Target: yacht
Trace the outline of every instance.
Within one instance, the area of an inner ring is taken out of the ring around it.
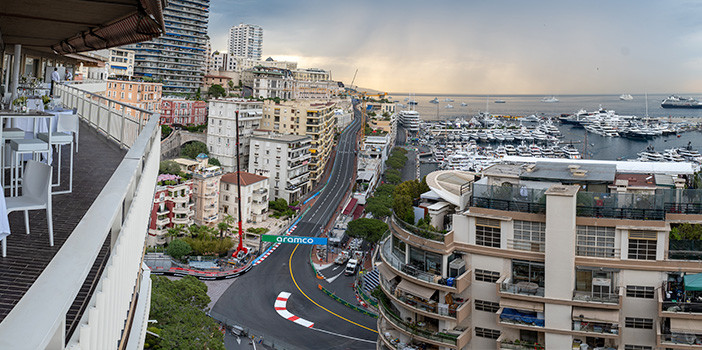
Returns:
[[[453,109],[454,107],[453,105],[449,104],[448,104],[444,107],[447,109]]]
[[[507,154],[511,156],[517,155],[518,153],[517,149],[512,145],[510,144],[506,145],[505,144],[504,148]]]
[[[409,100],[408,103],[408,105],[416,105],[419,103],[415,100]]]
[[[454,100],[449,98],[445,98],[444,101],[445,102],[454,102]]]
[[[642,161],[645,161],[660,162],[665,160],[664,156],[658,152],[655,151],[653,145],[649,145],[644,151],[638,153],[639,157],[638,159]]]
[[[552,103],[559,102],[559,100],[554,96],[548,96],[541,99],[541,102],[548,103]]]
[[[566,157],[570,159],[581,159],[581,156],[578,150],[571,144],[566,145],[562,150],[565,156]]]
[[[438,98],[436,96],[435,98],[429,101],[429,103],[436,104],[440,103],[439,102]]]
[[[619,99],[624,101],[628,101],[633,100],[633,99],[632,95],[628,94],[623,94],[619,96]]]
[[[499,100],[495,100],[494,103],[499,103],[497,104],[506,103],[506,101],[501,99],[497,99]]]
[[[684,162],[685,158],[680,155],[676,149],[668,149],[664,151],[663,156],[665,160],[665,161],[674,162]]]
[[[693,98],[687,98],[675,95],[672,95],[661,102],[661,107],[666,108],[702,108],[702,103]]]
[[[467,103],[463,102],[460,104],[462,107],[466,107],[467,105]]]

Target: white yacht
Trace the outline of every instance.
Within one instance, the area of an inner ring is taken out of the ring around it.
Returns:
[[[581,156],[578,150],[571,144],[567,145],[562,150],[565,156],[566,157],[570,159],[581,159]]]
[[[541,99],[541,102],[548,103],[555,103],[560,101],[554,96],[548,96]]]
[[[629,94],[623,94],[619,96],[619,99],[624,101],[628,101],[633,100],[633,96]]]
[[[449,98],[445,98],[444,101],[445,102],[454,102],[454,100]]]
[[[463,102],[460,104],[462,107],[466,107],[467,105],[467,103]]]
[[[453,105],[449,104],[448,104],[444,107],[447,109],[453,109],[454,107]]]

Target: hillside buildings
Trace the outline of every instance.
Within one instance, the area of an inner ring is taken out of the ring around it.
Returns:
[[[320,183],[324,174],[324,170],[330,157],[334,139],[336,118],[334,112],[336,103],[330,102],[288,101],[278,103],[269,100],[264,102],[263,111],[263,117],[261,121],[261,129],[285,134],[304,135],[311,137],[310,149],[311,157],[309,165],[310,177],[310,186],[315,186]]]
[[[167,235],[168,229],[178,225],[182,225],[186,227],[194,223],[193,219],[194,213],[194,201],[192,200],[193,188],[193,180],[185,180],[176,175],[163,174],[158,177],[150,219],[148,235],[146,245],[150,246],[163,245],[167,243]]]
[[[208,163],[208,155],[201,154],[196,157],[197,165],[191,172],[193,183],[193,199],[195,203],[194,210],[195,210],[194,223],[200,225],[214,226],[221,219],[218,214],[219,208],[219,204],[220,180],[222,176],[222,169],[218,166],[210,166]]]
[[[290,70],[258,66],[242,74],[242,80],[245,85],[251,87],[253,96],[261,99],[276,98],[285,100],[294,99],[294,94],[295,81]]]
[[[133,76],[134,72],[134,51],[117,48],[113,48],[109,50],[108,61],[104,64],[108,72],[108,76],[113,77],[125,77],[129,78]]]
[[[250,139],[254,131],[259,128],[262,116],[262,102],[239,99],[230,99],[228,100],[213,100],[209,102],[209,118],[207,134],[207,145],[211,156],[219,161],[224,171],[231,172],[236,171],[236,113],[239,113],[239,121],[240,163],[241,169],[248,169],[250,152],[249,147]]]
[[[250,138],[249,172],[268,177],[269,185],[269,200],[283,198],[289,203],[300,200],[310,189],[310,172],[309,168],[311,143],[310,137],[269,132],[258,132]]]
[[[142,109],[152,112],[157,112],[160,106],[162,94],[162,84],[158,83],[137,81],[121,80],[109,79],[107,82],[107,87],[105,94],[107,98]],[[130,108],[126,108],[126,112],[134,118],[141,114]],[[117,104],[113,107],[118,110],[124,107]]]
[[[222,176],[220,184],[220,205],[219,209],[221,216],[230,215],[238,221],[238,195],[237,184],[241,179],[241,184],[242,222],[249,223],[259,223],[266,220],[268,209],[268,202],[269,180],[267,177],[241,171],[238,177],[236,172],[227,173]]]
[[[415,209],[415,220],[424,215],[437,230],[421,229],[395,215],[391,223],[391,236],[380,244],[381,290],[378,349],[394,349],[399,343],[429,348],[456,349],[697,349],[702,342],[701,264],[702,250],[682,232],[690,225],[699,225],[701,190],[680,189],[693,169],[690,165],[660,166],[655,163],[580,161],[561,162],[539,161],[531,164],[499,164],[486,169],[479,181],[473,174],[457,171],[439,171],[427,175],[428,192],[422,194]]]
[[[209,0],[170,0],[164,10],[164,17],[166,32],[158,38],[128,46],[127,48],[135,52],[135,64],[134,75],[147,77],[163,82],[164,95],[185,94],[194,94],[201,85],[206,67],[207,33],[209,14]]]
[[[205,123],[207,115],[207,102],[196,100],[189,100],[181,98],[175,98],[171,97],[161,99],[161,104],[160,125],[170,125],[174,124],[183,125],[199,125]]]
[[[248,58],[251,59],[260,60],[262,55],[263,34],[263,30],[259,25],[243,24],[244,23],[231,27],[229,32],[228,51],[231,55]]]

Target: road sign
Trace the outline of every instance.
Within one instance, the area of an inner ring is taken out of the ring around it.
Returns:
[[[297,244],[320,245],[327,245],[327,238],[314,237],[294,236],[263,235],[261,235],[261,241],[266,242],[282,243]]]

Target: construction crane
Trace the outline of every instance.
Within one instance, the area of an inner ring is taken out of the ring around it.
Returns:
[[[355,83],[356,76],[358,72],[358,67],[355,71],[352,81],[350,85],[350,87],[353,87],[354,81]]]

